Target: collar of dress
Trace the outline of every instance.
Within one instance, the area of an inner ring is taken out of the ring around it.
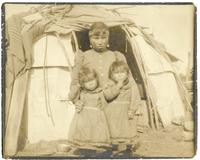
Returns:
[[[126,90],[131,88],[131,84],[129,80],[125,81],[125,83],[123,87],[120,89],[125,90]],[[114,86],[116,84],[113,80]]]
[[[99,87],[95,89],[96,90],[91,91],[83,89],[82,91],[85,93],[95,94],[96,93],[100,93],[102,90],[103,89]]]
[[[102,52],[98,52],[93,49],[91,50],[96,54],[100,56],[106,54],[109,50],[104,51]]]

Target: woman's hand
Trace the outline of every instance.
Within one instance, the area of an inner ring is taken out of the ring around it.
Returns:
[[[75,104],[77,113],[80,113],[82,111],[84,103],[83,105],[83,102],[81,100],[77,100]]]
[[[134,117],[134,111],[133,110],[129,110],[128,112],[128,116],[129,120],[133,119]]]

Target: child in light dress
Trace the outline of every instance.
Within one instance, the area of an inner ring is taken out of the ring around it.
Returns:
[[[124,61],[116,61],[111,64],[109,73],[110,79],[110,80],[104,90],[104,96],[108,103],[107,107],[105,108],[105,112],[110,132],[110,135],[113,146],[116,146],[116,152],[119,152],[125,150],[129,148],[130,149],[136,138],[137,133],[136,122],[134,118],[135,113],[137,110],[140,104],[140,98],[138,89],[136,84],[130,77],[129,73],[129,69],[127,65]]]
[[[71,124],[68,141],[77,148],[81,149],[100,150],[105,147],[109,147],[110,145],[110,137],[107,123],[105,115],[103,111],[104,104],[105,100],[103,97],[102,89],[99,86],[98,78],[96,72],[90,68],[82,67],[80,71],[79,72],[79,81],[81,88],[80,97],[78,101],[77,99],[75,103],[76,107],[76,112]]]

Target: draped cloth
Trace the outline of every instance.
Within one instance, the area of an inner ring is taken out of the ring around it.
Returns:
[[[21,34],[23,20],[18,16],[13,16],[7,20],[6,27],[6,39],[8,43],[8,46],[6,52],[7,53],[6,60],[6,84],[6,110],[5,108],[6,113],[6,117],[8,117],[9,106],[11,98],[12,90],[15,78],[18,76],[25,66],[25,57],[23,45],[22,35]]]
[[[184,116],[185,116],[185,107],[181,97],[181,93],[180,93],[178,85],[174,75],[174,70],[164,57],[151,46],[145,42],[145,40],[140,35],[136,35],[136,40],[141,51],[141,55],[143,60],[143,63],[147,66],[147,70],[149,78],[149,82],[152,84],[152,88],[150,94],[155,93],[154,95],[157,109],[162,123],[165,127],[172,124],[174,120],[175,121],[182,121]]]
[[[12,156],[17,152],[19,140],[20,131],[25,103],[25,97],[27,88],[28,76],[28,70],[31,66],[32,44],[33,46],[34,39],[44,31],[44,26],[40,25],[34,25],[31,29],[27,30],[23,30],[24,24],[22,17],[18,15],[14,15],[6,21],[6,39],[8,42],[8,46],[6,50],[6,66],[5,64],[6,72],[6,79],[5,92],[6,96],[5,111],[5,146],[4,155],[8,156]]]
[[[112,13],[107,12],[102,9],[98,9],[98,7],[92,7],[80,6],[74,7],[72,8],[70,7],[69,11],[63,10],[61,14],[62,18],[55,22],[50,24],[48,29],[45,29],[43,24],[39,22],[32,25],[26,24],[23,16],[28,15],[15,15],[10,18],[6,21],[6,38],[8,42],[8,47],[6,50],[6,81],[5,92],[6,96],[5,113],[5,127],[6,125],[5,134],[5,151],[4,155],[12,156],[17,152],[18,148],[20,129],[24,122],[22,118],[26,109],[24,103],[27,90],[26,84],[29,79],[29,74],[28,70],[32,67],[33,62],[32,55],[33,49],[32,45],[33,45],[36,38],[40,35],[45,32],[56,32],[60,34],[62,33],[66,34],[72,32],[70,31],[84,30],[89,28],[91,24],[98,20],[99,21],[105,21],[106,18],[108,22],[104,22],[109,26],[113,26],[123,24],[127,24],[129,21],[125,21]],[[43,17],[42,21],[45,21],[45,17]],[[107,13],[107,16],[103,14],[104,12]],[[83,16],[81,16],[85,13],[88,13]],[[79,12],[81,14],[76,14]],[[51,23],[51,18],[49,20]]]

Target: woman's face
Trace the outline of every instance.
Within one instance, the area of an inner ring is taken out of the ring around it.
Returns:
[[[108,43],[108,38],[109,40],[108,36],[102,35],[94,35],[90,37],[90,42],[94,50],[98,52],[102,52],[105,51]]]

